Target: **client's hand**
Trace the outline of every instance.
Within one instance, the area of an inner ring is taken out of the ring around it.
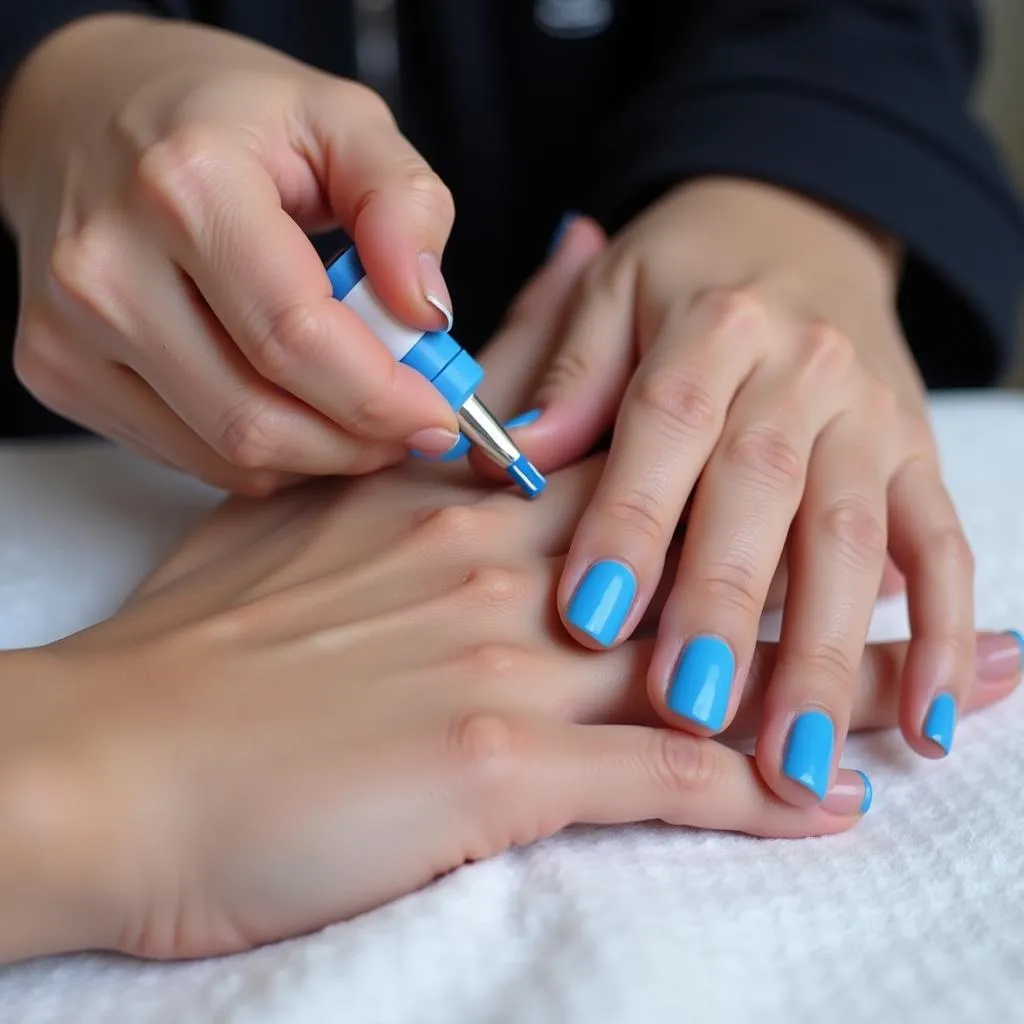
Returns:
[[[229,952],[315,929],[394,899],[465,863],[544,837],[573,822],[610,823],[646,820],[783,837],[839,832],[856,823],[870,793],[860,773],[840,769],[823,804],[799,808],[782,801],[763,784],[752,759],[718,742],[656,726],[644,685],[652,640],[642,634],[609,652],[588,651],[573,643],[559,626],[553,593],[576,522],[597,484],[604,462],[598,458],[554,475],[543,504],[480,490],[460,471],[431,467],[431,482],[397,471],[346,486],[319,484],[259,502],[240,499],[222,508],[163,565],[113,619],[41,651],[20,652],[30,684],[0,688],[0,829],[25,878],[0,914],[0,956],[10,958],[63,949],[107,947],[149,957],[187,957]],[[870,648],[859,671],[854,725],[893,724],[903,646]],[[755,729],[775,651],[764,645],[756,658],[739,719]],[[1018,665],[1007,663],[1003,679],[973,690],[975,701],[990,701],[1013,689]]]

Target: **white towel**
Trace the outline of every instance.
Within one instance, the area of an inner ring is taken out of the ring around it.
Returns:
[[[427,889],[354,921],[247,955],[193,964],[151,965],[108,956],[78,956],[39,961],[0,971],[0,1020],[5,1024],[201,1024],[215,1021],[242,1024],[620,1024],[785,1022],[998,1024],[1024,1018],[1024,694],[961,724],[953,756],[940,763],[918,760],[893,733],[852,738],[845,761],[870,771],[876,804],[862,823],[847,836],[805,841],[767,841],[654,827],[576,831],[459,871]],[[43,642],[106,614],[179,533],[216,499],[213,493],[117,453],[66,448],[0,451],[0,647]],[[992,628],[1024,626],[1024,400],[990,396],[940,400],[934,409],[949,480],[978,556],[978,624]],[[890,605],[876,617],[875,636],[903,634],[904,610]]]

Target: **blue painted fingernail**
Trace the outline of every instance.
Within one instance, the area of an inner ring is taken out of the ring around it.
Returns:
[[[538,409],[534,409],[521,414],[505,422],[503,425],[506,430],[512,430],[530,426],[540,418],[542,410]]]
[[[1014,637],[1021,649],[1022,662],[1024,659],[1024,634],[1015,629],[1012,629],[1007,631],[1009,635]]]
[[[713,731],[722,729],[728,709],[735,670],[735,658],[731,647],[722,639],[712,636],[699,636],[690,640],[683,651],[670,684],[666,698],[669,710]]]
[[[815,794],[820,799],[824,798],[830,780],[835,736],[834,726],[829,716],[820,711],[809,711],[801,714],[793,721],[784,751],[782,769],[784,775]]]
[[[955,698],[950,693],[943,693],[936,697],[933,701],[926,717],[922,731],[923,736],[940,747],[945,755],[948,755],[952,747],[957,713]]]
[[[471,445],[469,439],[464,435],[460,434],[459,441],[447,452],[439,456],[430,455],[415,449],[410,450],[410,453],[414,458],[432,462],[447,462],[456,460],[465,456],[469,450]]]
[[[549,259],[559,250],[571,226],[580,215],[577,211],[569,211],[564,214],[554,232],[549,242],[547,255]]]
[[[864,793],[859,812],[862,815],[866,814],[872,805],[873,799],[873,788],[869,778],[864,772],[857,769],[854,769],[861,778],[864,786]]]
[[[567,610],[567,621],[606,648],[614,642],[629,613],[636,593],[637,583],[635,575],[631,569],[622,563],[611,560],[603,560],[592,565],[575,590]]]

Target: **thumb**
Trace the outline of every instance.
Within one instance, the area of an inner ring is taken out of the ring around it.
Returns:
[[[537,384],[550,372],[551,356],[558,343],[562,326],[571,314],[573,301],[585,272],[607,247],[607,237],[597,222],[585,216],[575,215],[565,219],[559,228],[549,258],[515,298],[500,329],[484,350],[480,360],[487,374],[480,396],[501,417],[516,416],[506,427],[524,451],[539,447],[551,433],[547,425],[547,409],[538,409]],[[473,452],[471,462],[481,475],[504,481],[504,474],[479,452]]]
[[[338,93],[329,89],[310,99],[306,113],[309,129],[320,149],[313,159],[336,221],[355,243],[368,276],[383,303],[402,322],[425,331],[448,330],[452,324],[452,302],[441,268],[441,258],[454,221],[454,202],[450,190],[400,132],[385,102],[375,92],[355,83],[345,83],[351,97],[339,116]]]
[[[567,308],[563,310],[553,342],[549,349],[532,404],[542,410],[539,418],[515,433],[515,441],[527,457],[543,472],[551,472],[588,454],[611,428],[636,364],[633,341],[634,309],[634,285],[631,277],[602,272],[603,257],[598,256],[579,280]],[[561,248],[571,249],[580,243],[578,225],[567,232]]]

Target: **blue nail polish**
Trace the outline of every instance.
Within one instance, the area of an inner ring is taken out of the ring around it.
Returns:
[[[471,445],[470,441],[465,436],[460,434],[459,441],[447,452],[439,456],[430,455],[414,449],[409,452],[414,458],[431,462],[449,462],[464,457],[469,450]]]
[[[558,251],[561,246],[570,227],[580,215],[577,211],[568,211],[563,215],[550,240],[547,253],[549,259]]]
[[[864,772],[857,769],[854,769],[862,779],[864,787],[864,796],[859,811],[861,815],[865,815],[872,806],[873,798],[873,788],[869,778]]]
[[[1016,640],[1021,649],[1022,660],[1024,660],[1024,634],[1015,629],[1012,629],[1007,631],[1009,635],[1013,636]]]
[[[690,640],[683,651],[668,690],[666,702],[670,710],[714,732],[722,729],[728,709],[735,670],[735,659],[732,649],[725,641],[713,636],[699,636]]]
[[[540,418],[542,410],[538,409],[534,409],[521,414],[505,422],[503,425],[506,430],[512,430],[530,426]]]
[[[575,591],[567,609],[567,618],[570,623],[605,647],[611,646],[629,614],[637,588],[636,576],[624,563],[605,559],[591,566]]]
[[[957,712],[955,698],[950,694],[944,693],[937,696],[932,703],[924,723],[922,731],[923,736],[939,746],[947,756],[952,748],[953,737],[955,729]]]
[[[830,779],[834,747],[835,731],[830,717],[821,711],[809,711],[801,714],[794,720],[787,740],[783,758],[782,769],[784,775],[815,794],[820,799],[824,798]]]

